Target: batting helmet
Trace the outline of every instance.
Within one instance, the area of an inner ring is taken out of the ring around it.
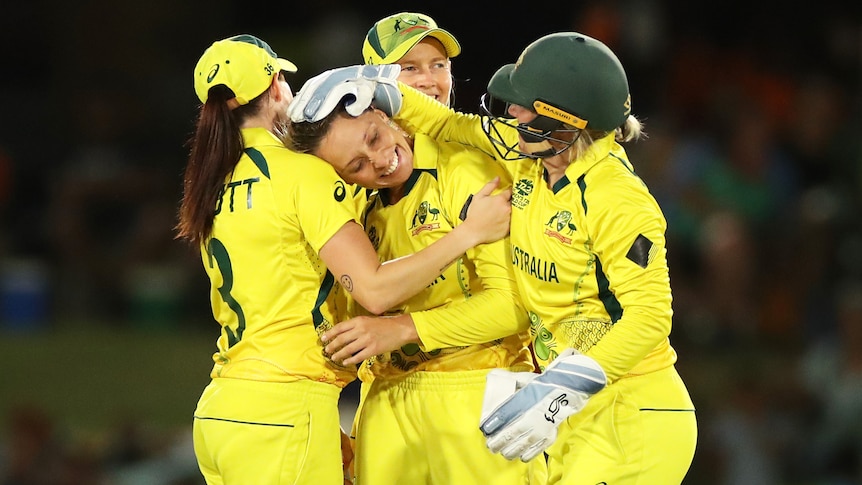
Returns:
[[[610,131],[622,126],[631,111],[631,102],[626,74],[616,55],[603,43],[586,35],[574,32],[561,32],[545,36],[528,45],[516,63],[502,66],[489,81],[488,92],[494,98],[531,109],[540,115],[566,123],[580,129]]]

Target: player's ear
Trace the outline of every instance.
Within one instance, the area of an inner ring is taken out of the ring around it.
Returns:
[[[288,96],[293,97],[289,87],[286,82],[280,82],[285,80],[282,73],[280,73],[273,77],[271,84],[269,88],[269,93],[273,100],[277,102],[281,101],[283,97]]]

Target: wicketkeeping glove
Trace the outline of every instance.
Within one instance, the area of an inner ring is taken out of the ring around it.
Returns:
[[[400,111],[402,99],[397,80],[401,67],[396,64],[385,64],[383,65],[358,65],[331,69],[311,78],[305,83],[289,105],[288,111],[292,122],[316,122],[328,116],[339,104],[343,104],[349,114],[355,117],[361,115],[369,106],[373,106],[385,112],[389,117]]]
[[[526,463],[542,452],[556,440],[558,425],[573,414],[582,410],[590,397],[604,388],[607,382],[606,374],[595,360],[572,349],[566,349],[542,373],[526,379],[522,374],[499,370],[492,371],[487,378],[483,417],[479,427],[485,436],[488,448],[495,453],[500,453],[506,458],[511,460],[518,457]],[[512,393],[499,405],[492,407],[494,401],[498,403],[507,386]]]

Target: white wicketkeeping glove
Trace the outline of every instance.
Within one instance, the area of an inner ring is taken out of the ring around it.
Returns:
[[[566,349],[540,374],[516,373],[500,370],[491,371],[487,378],[486,391],[480,428],[485,436],[488,448],[495,453],[500,453],[509,461],[518,457],[526,463],[542,452],[556,440],[558,425],[573,414],[582,410],[590,397],[604,388],[607,382],[606,374],[595,360],[572,349]]]
[[[358,116],[371,106],[381,109],[390,117],[401,109],[402,97],[396,81],[401,69],[399,64],[386,64],[382,65],[357,65],[328,70],[306,81],[289,105],[288,112],[292,122],[316,122],[330,114],[339,104],[343,104],[350,115]]]

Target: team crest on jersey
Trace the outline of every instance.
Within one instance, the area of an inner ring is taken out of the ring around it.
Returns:
[[[514,208],[523,209],[529,204],[529,196],[533,190],[533,181],[525,178],[517,181],[513,186],[511,203]]]
[[[411,234],[415,236],[424,231],[429,230],[434,230],[440,227],[439,222],[435,222],[439,219],[440,210],[431,206],[431,204],[427,201],[422,201],[413,216],[411,227]]]
[[[548,221],[545,225],[547,228],[544,233],[547,236],[558,240],[564,244],[569,245],[572,243],[572,238],[566,236],[571,236],[576,230],[575,226],[572,222],[572,213],[569,211],[562,210],[564,211],[557,211]]]

